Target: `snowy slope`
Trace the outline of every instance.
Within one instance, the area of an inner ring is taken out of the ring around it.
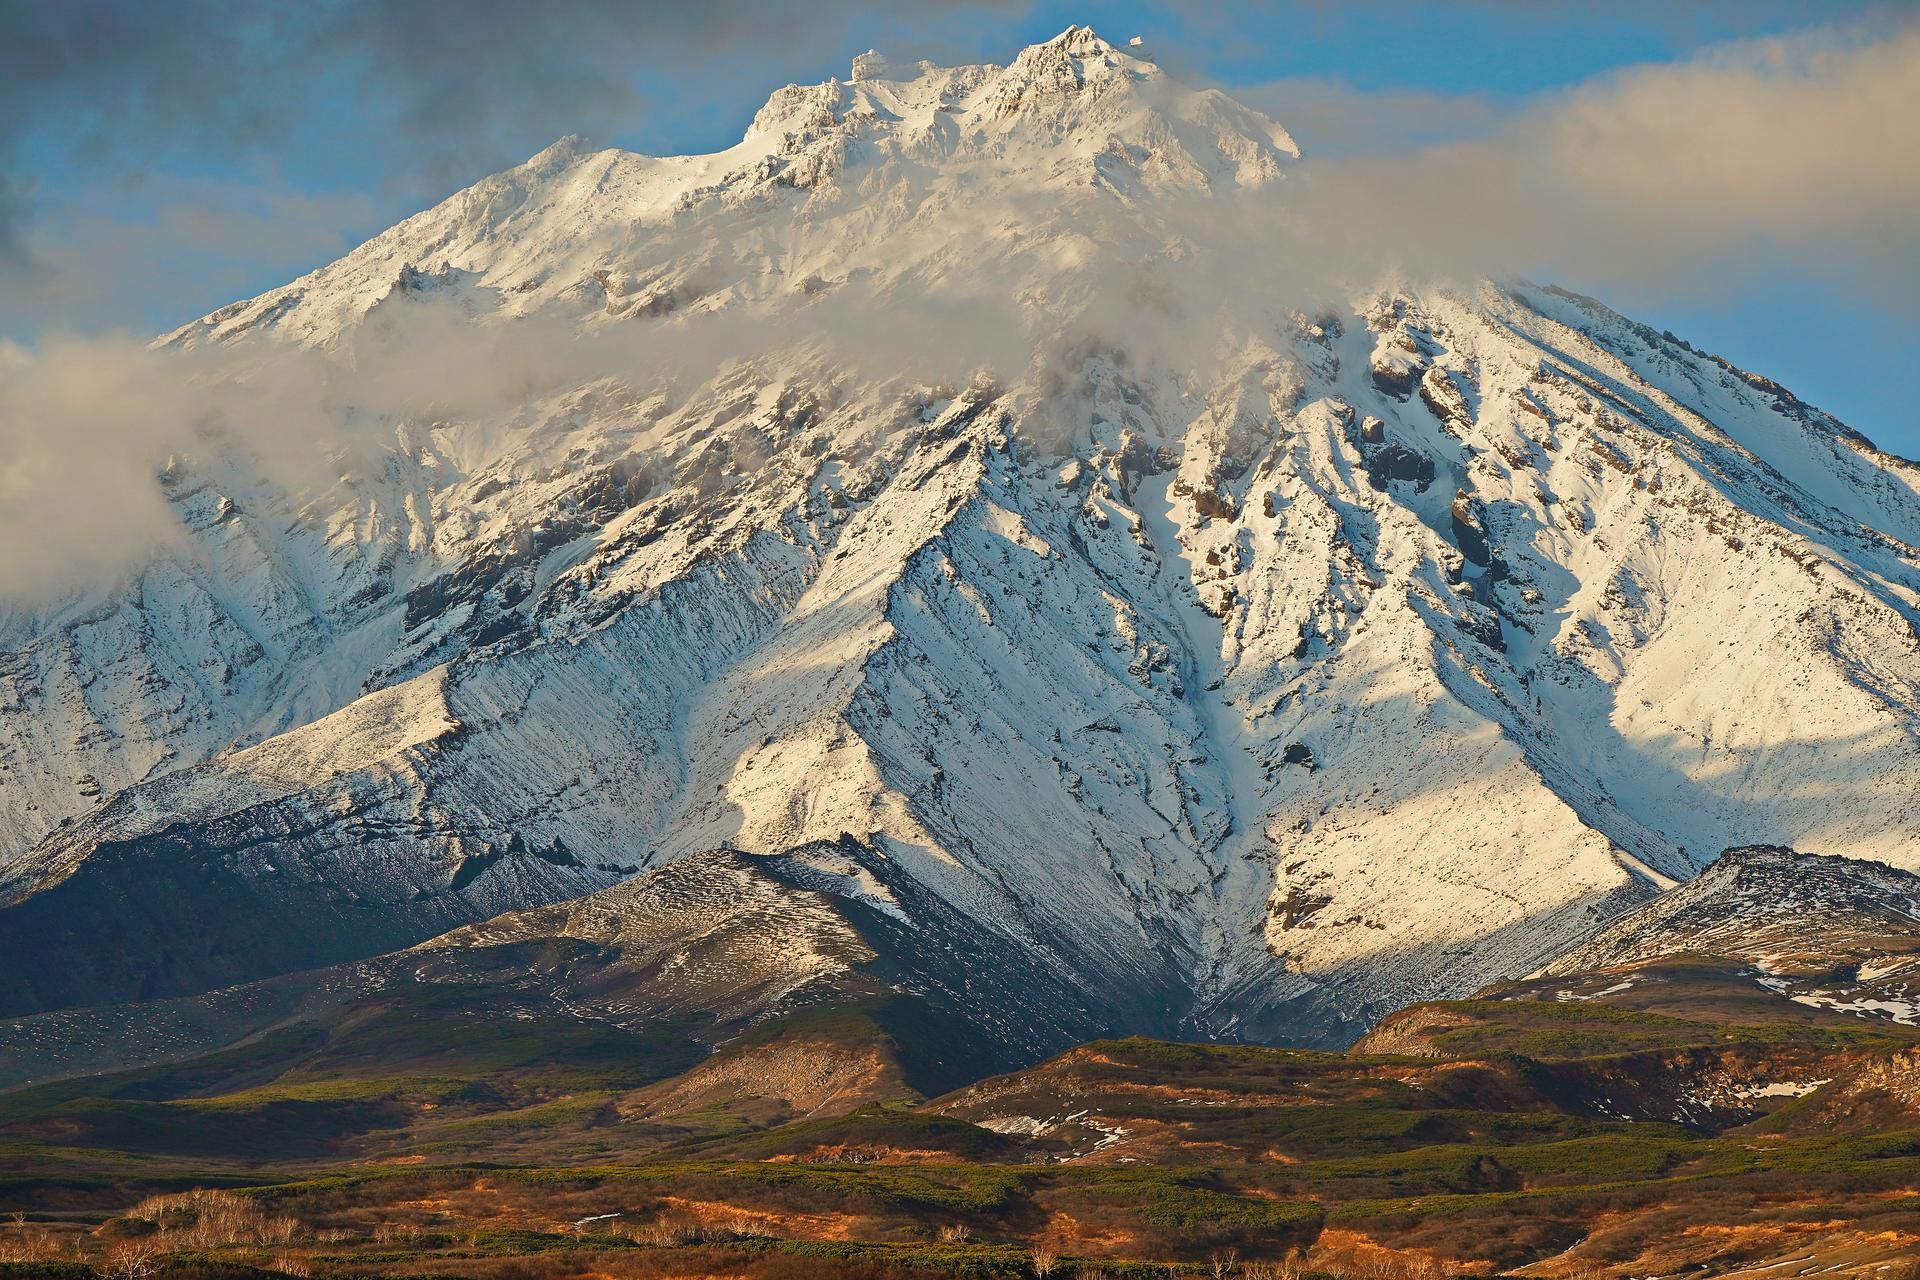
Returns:
[[[182,459],[170,491],[198,554],[158,560],[120,588],[0,623],[0,919],[38,920],[4,1011],[185,992],[345,957],[311,942],[223,949],[153,978],[66,960],[109,932],[157,938],[122,886],[204,901],[211,883],[280,921],[346,894],[362,921],[337,944],[364,956],[500,910],[558,900],[719,844],[766,854],[852,834],[914,886],[1088,989],[1163,993],[1190,1032],[1339,1040],[1396,1006],[1526,972],[1734,844],[1772,843],[1916,866],[1920,817],[1920,473],[1775,387],[1573,296],[1530,286],[1418,291],[1388,283],[1308,299],[1263,245],[1299,155],[1282,129],[1215,91],[1193,91],[1077,27],[999,67],[884,69],[776,92],[733,150],[662,160],[564,143],[405,222],[316,273],[170,334],[171,348],[238,351],[257,363],[448,341],[491,352],[568,335],[565,385],[541,385],[499,414],[396,417],[386,462],[307,492],[278,492],[231,458]],[[432,695],[431,710],[359,714],[355,708]]]
[[[1540,970],[1537,977],[1608,975],[1616,989],[1633,985],[1635,968],[1661,958],[1687,954],[1716,956],[1746,962],[1757,985],[1807,1006],[1920,1026],[1920,877],[1880,863],[1800,855],[1785,849],[1761,847],[1731,850],[1698,877],[1627,916]]]

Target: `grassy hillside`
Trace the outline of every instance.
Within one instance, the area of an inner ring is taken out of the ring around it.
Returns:
[[[1832,1272],[1891,1279],[1893,1262],[1920,1243],[1920,1032],[1795,1004],[1738,981],[1725,967],[1683,957],[1620,992],[1623,1004],[1527,984],[1401,1012],[1349,1054],[1132,1039],[1092,1042],[1040,1065],[928,1099],[914,1093],[900,1059],[899,1013],[885,1004],[795,1012],[708,1052],[687,1028],[660,1023],[642,1034],[570,1016],[486,1015],[427,990],[390,990],[333,1026],[291,1024],[207,1058],[0,1094],[0,1206],[26,1215],[0,1232],[0,1260],[14,1275],[345,1276],[800,1276],[1261,1274],[1404,1275],[1505,1271],[1736,1274],[1794,1252],[1830,1260]]]

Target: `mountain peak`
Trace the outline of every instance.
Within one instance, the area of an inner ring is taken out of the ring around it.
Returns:
[[[1134,36],[1123,46],[1106,40],[1089,25],[1074,23],[1050,39],[1027,47],[1022,53],[1051,50],[1076,58],[1097,58],[1116,56],[1130,60],[1139,60],[1146,44],[1144,37]]]
[[[1071,73],[1080,85],[1101,79],[1142,78],[1160,73],[1151,63],[1127,53],[1101,37],[1089,26],[1074,25],[1049,40],[1023,48],[1006,70],[1010,76],[1056,76],[1063,72]]]
[[[1037,48],[1057,48],[1073,56],[1082,57],[1097,56],[1117,52],[1116,48],[1100,37],[1091,26],[1076,24],[1068,27],[1052,39],[1032,47]]]
[[[1166,84],[1165,76],[1151,63],[1124,53],[1086,26],[1071,26],[1051,40],[1024,48],[997,78],[981,107],[988,120],[1046,117],[1065,110],[1075,119],[1058,121],[1073,131],[1086,126],[1080,115],[1097,104],[1112,103],[1125,112],[1135,101],[1133,90],[1151,81]]]
[[[531,172],[543,174],[557,171],[571,164],[590,149],[586,139],[578,134],[568,134],[558,139],[528,159],[522,167]]]

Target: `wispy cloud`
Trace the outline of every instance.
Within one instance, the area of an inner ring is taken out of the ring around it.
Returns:
[[[1446,93],[1428,90],[1364,90],[1336,77],[1299,77],[1232,89],[1234,95],[1281,122],[1319,158],[1424,147],[1484,135],[1516,111],[1519,104],[1491,93]]]
[[[48,210],[15,229],[19,240],[13,255],[0,254],[0,334],[97,332],[141,325],[154,313],[176,322],[251,292],[261,277],[288,279],[352,248],[351,229],[367,225],[373,202],[358,193],[308,193],[276,185],[154,177],[141,182],[137,206],[73,202]]]
[[[1909,135],[1920,114],[1920,22],[1905,25],[1824,30],[1713,49],[1686,62],[1639,67],[1528,102],[1475,128],[1480,103],[1444,102],[1452,138],[1424,146],[1392,146],[1391,119],[1422,107],[1395,96],[1334,95],[1359,144],[1308,170],[1303,217],[1347,255],[1387,254],[1413,271],[1571,276],[1616,287],[1632,298],[1714,287],[1740,275],[1787,267],[1845,276],[1865,299],[1909,316],[1920,312],[1920,150]],[[1269,101],[1296,90],[1268,89]]]

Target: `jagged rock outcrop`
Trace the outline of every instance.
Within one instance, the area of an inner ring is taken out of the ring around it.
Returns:
[[[1877,862],[1807,855],[1771,845],[1727,850],[1700,875],[1623,918],[1538,971],[1543,979],[1584,972],[1613,972],[1672,955],[1695,954],[1729,958],[1750,964],[1758,985],[1803,1005],[1920,1026],[1920,876]]]

